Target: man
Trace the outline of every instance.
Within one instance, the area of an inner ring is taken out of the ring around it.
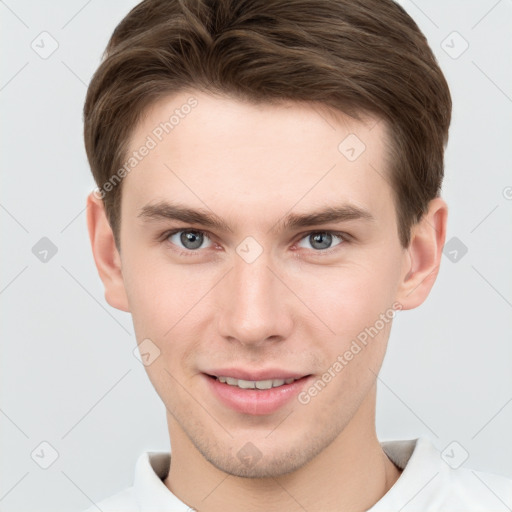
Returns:
[[[376,383],[396,311],[416,308],[427,298],[437,276],[446,232],[447,206],[440,195],[451,108],[449,88],[423,35],[403,9],[390,0],[292,0],[208,0],[150,1],[139,3],[115,29],[103,61],[90,84],[84,110],[86,150],[98,189],[88,197],[88,225],[95,260],[109,305],[131,313],[142,359],[152,383],[166,407],[172,457],[164,453],[143,453],[137,463],[134,486],[97,504],[102,511],[322,511],[400,510],[409,504],[416,510],[496,510],[512,497],[508,479],[485,474],[486,489],[468,469],[450,470],[427,439],[379,443],[375,430]]]

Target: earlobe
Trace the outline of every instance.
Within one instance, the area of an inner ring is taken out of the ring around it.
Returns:
[[[429,208],[423,217],[412,229],[411,242],[407,250],[407,255],[397,296],[397,300],[401,303],[404,310],[416,308],[424,302],[428,296],[438,275],[446,233],[448,208],[444,200],[440,198],[435,198],[429,204]]]
[[[103,201],[95,196],[93,191],[88,197],[87,202],[87,221],[89,234],[92,250],[98,273],[103,283],[105,290],[105,298],[111,306],[123,311],[129,312],[129,306],[125,289],[121,268],[121,259],[115,243],[113,232],[108,222],[103,203]]]

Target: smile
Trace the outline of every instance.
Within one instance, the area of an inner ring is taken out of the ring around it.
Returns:
[[[232,377],[224,376],[219,376],[215,378],[220,382],[227,384],[231,386],[235,386],[242,389],[252,389],[267,390],[273,388],[280,387],[286,384],[290,384],[298,379],[293,378],[283,379],[273,379],[253,381],[250,380],[236,379]]]
[[[209,392],[217,403],[236,412],[248,415],[260,415],[273,414],[288,404],[293,403],[293,399],[297,396],[312,379],[313,375],[300,376],[296,374],[292,375],[288,372],[271,370],[260,372],[260,375],[250,375],[249,372],[225,369],[213,375],[209,373],[203,373],[203,378]],[[244,379],[226,375],[228,371],[238,377],[247,377]],[[271,378],[277,374],[282,378]]]

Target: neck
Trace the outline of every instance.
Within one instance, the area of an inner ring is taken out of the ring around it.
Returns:
[[[181,501],[201,512],[237,512],[241,510],[252,512],[262,511],[275,512],[286,510],[311,510],[356,512],[369,509],[385,495],[402,473],[389,459],[382,450],[375,433],[375,410],[376,390],[374,386],[350,422],[332,443],[307,464],[294,472],[273,478],[243,478],[230,475],[216,468],[201,455],[172,417],[168,416],[172,450],[172,461],[169,473],[164,483]]]

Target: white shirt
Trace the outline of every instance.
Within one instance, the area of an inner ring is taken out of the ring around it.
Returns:
[[[475,471],[459,465],[464,456],[459,445],[440,453],[426,437],[412,440],[380,442],[387,456],[404,471],[389,491],[373,506],[366,512],[418,512],[504,512],[512,510],[512,479],[490,473]],[[104,512],[191,512],[191,509],[168,490],[163,481],[167,475],[170,463],[170,452],[145,452],[138,458],[135,469],[134,485],[90,508],[84,512],[97,512],[98,507]]]

